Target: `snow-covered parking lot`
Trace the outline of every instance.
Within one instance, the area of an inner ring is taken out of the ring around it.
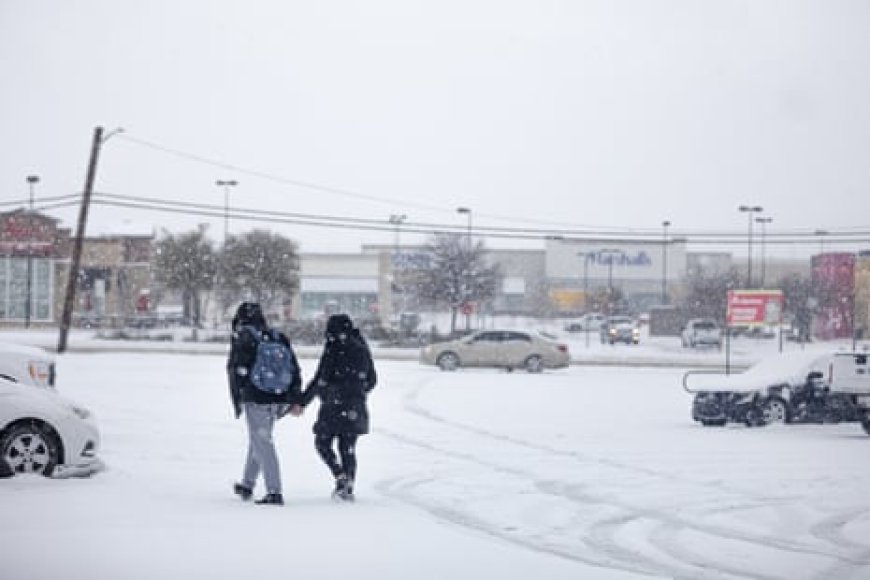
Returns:
[[[5,580],[203,578],[342,578],[548,578],[867,578],[870,572],[870,440],[857,424],[705,428],[690,421],[690,398],[679,385],[684,368],[578,367],[535,375],[484,369],[446,373],[408,361],[377,361],[381,382],[371,398],[373,433],[361,440],[357,503],[339,506],[330,500],[331,480],[314,454],[310,429],[314,407],[300,419],[286,417],[276,429],[287,504],[280,508],[243,503],[231,494],[230,485],[240,474],[245,443],[243,423],[232,419],[223,370],[224,357],[210,354],[68,353],[58,358],[59,391],[94,410],[102,431],[105,472],[83,480],[47,480],[31,476],[0,481],[0,577]],[[313,372],[315,360],[302,359],[306,378]]]

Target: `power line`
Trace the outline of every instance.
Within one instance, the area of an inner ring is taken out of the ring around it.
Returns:
[[[35,197],[33,202],[49,202],[65,200],[70,200],[68,199],[76,200],[80,198],[80,194],[65,194],[67,195],[44,197]],[[29,199],[14,200],[12,201],[0,202],[0,206],[27,206],[30,200]]]
[[[226,210],[235,219],[257,222],[371,231],[394,232],[395,226],[381,219],[363,218],[347,216],[311,214],[234,207],[228,208],[216,205],[98,192],[94,192],[93,204],[167,213],[214,218],[224,217]],[[577,242],[644,243],[661,244],[658,232],[643,234],[627,229],[599,230],[516,228],[480,225],[475,228],[475,235],[483,238],[533,240],[559,239],[568,242]],[[745,233],[725,232],[690,232],[674,232],[671,243],[681,240],[688,244],[729,246],[745,243]],[[766,243],[777,246],[818,244],[819,238],[816,230],[808,231],[795,230],[782,232],[767,232]],[[870,242],[870,229],[845,228],[841,230],[826,230],[825,245],[843,245]],[[402,232],[430,235],[463,233],[465,228],[461,225],[405,221],[402,226]],[[34,209],[46,211],[79,205],[80,193],[36,198],[40,205]],[[1,206],[21,205],[26,199],[0,203]]]
[[[233,172],[287,185],[333,194],[345,197],[370,201],[392,206],[401,205],[409,207],[442,213],[446,212],[443,206],[432,206],[409,201],[371,195],[349,190],[286,177],[261,171],[246,168],[208,158],[200,155],[161,145],[125,134],[116,136],[120,139],[170,155]]]
[[[233,219],[269,223],[276,223],[366,231],[393,232],[396,226],[383,220],[342,216],[270,211],[185,202],[105,193],[95,193],[92,203],[100,205],[222,219],[227,212]],[[544,240],[556,238],[568,242],[574,241],[581,242],[599,241],[630,243],[644,242],[654,244],[661,244],[660,237],[624,233],[615,235],[611,233],[597,231],[525,229],[482,226],[475,229],[475,236],[500,239]],[[732,233],[706,234],[701,233],[695,236],[672,239],[672,243],[678,239],[690,244],[715,245],[739,245],[744,243],[745,235]],[[436,234],[463,233],[464,228],[458,225],[417,222],[403,222],[402,232],[422,234]],[[829,232],[825,239],[825,244],[849,244],[870,242],[870,232]],[[818,243],[818,236],[811,233],[774,236],[766,242],[772,245],[802,245]]]

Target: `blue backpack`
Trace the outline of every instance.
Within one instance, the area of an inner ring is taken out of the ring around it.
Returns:
[[[270,329],[262,333],[253,327],[246,327],[255,338],[257,345],[256,356],[250,372],[250,381],[259,390],[273,394],[282,394],[288,391],[296,375],[297,371],[291,351],[281,339],[279,334],[276,330]]]

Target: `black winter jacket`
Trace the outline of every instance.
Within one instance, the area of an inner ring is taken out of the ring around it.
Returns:
[[[294,365],[297,370],[289,389],[285,393],[277,394],[269,393],[259,389],[252,384],[250,378],[251,370],[255,361],[258,343],[253,333],[241,325],[236,325],[233,332],[230,352],[227,364],[227,372],[231,396],[236,418],[241,415],[241,404],[247,402],[262,404],[283,404],[290,405],[298,403],[301,398],[301,374],[299,365],[289,340],[283,333],[278,333],[280,340],[290,349]],[[268,330],[265,326],[252,326],[263,334]]]
[[[370,351],[363,337],[354,329],[344,341],[335,340],[328,342],[324,348],[317,370],[302,396],[301,404],[306,407],[316,395],[321,401],[317,419],[313,427],[314,434],[325,435],[354,434],[361,435],[369,432],[369,414],[365,398],[377,384],[377,376]]]

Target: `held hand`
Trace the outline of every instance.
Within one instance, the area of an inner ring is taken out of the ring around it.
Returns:
[[[289,411],[292,416],[297,417],[301,416],[303,412],[303,408],[299,405],[298,404],[294,404]]]

